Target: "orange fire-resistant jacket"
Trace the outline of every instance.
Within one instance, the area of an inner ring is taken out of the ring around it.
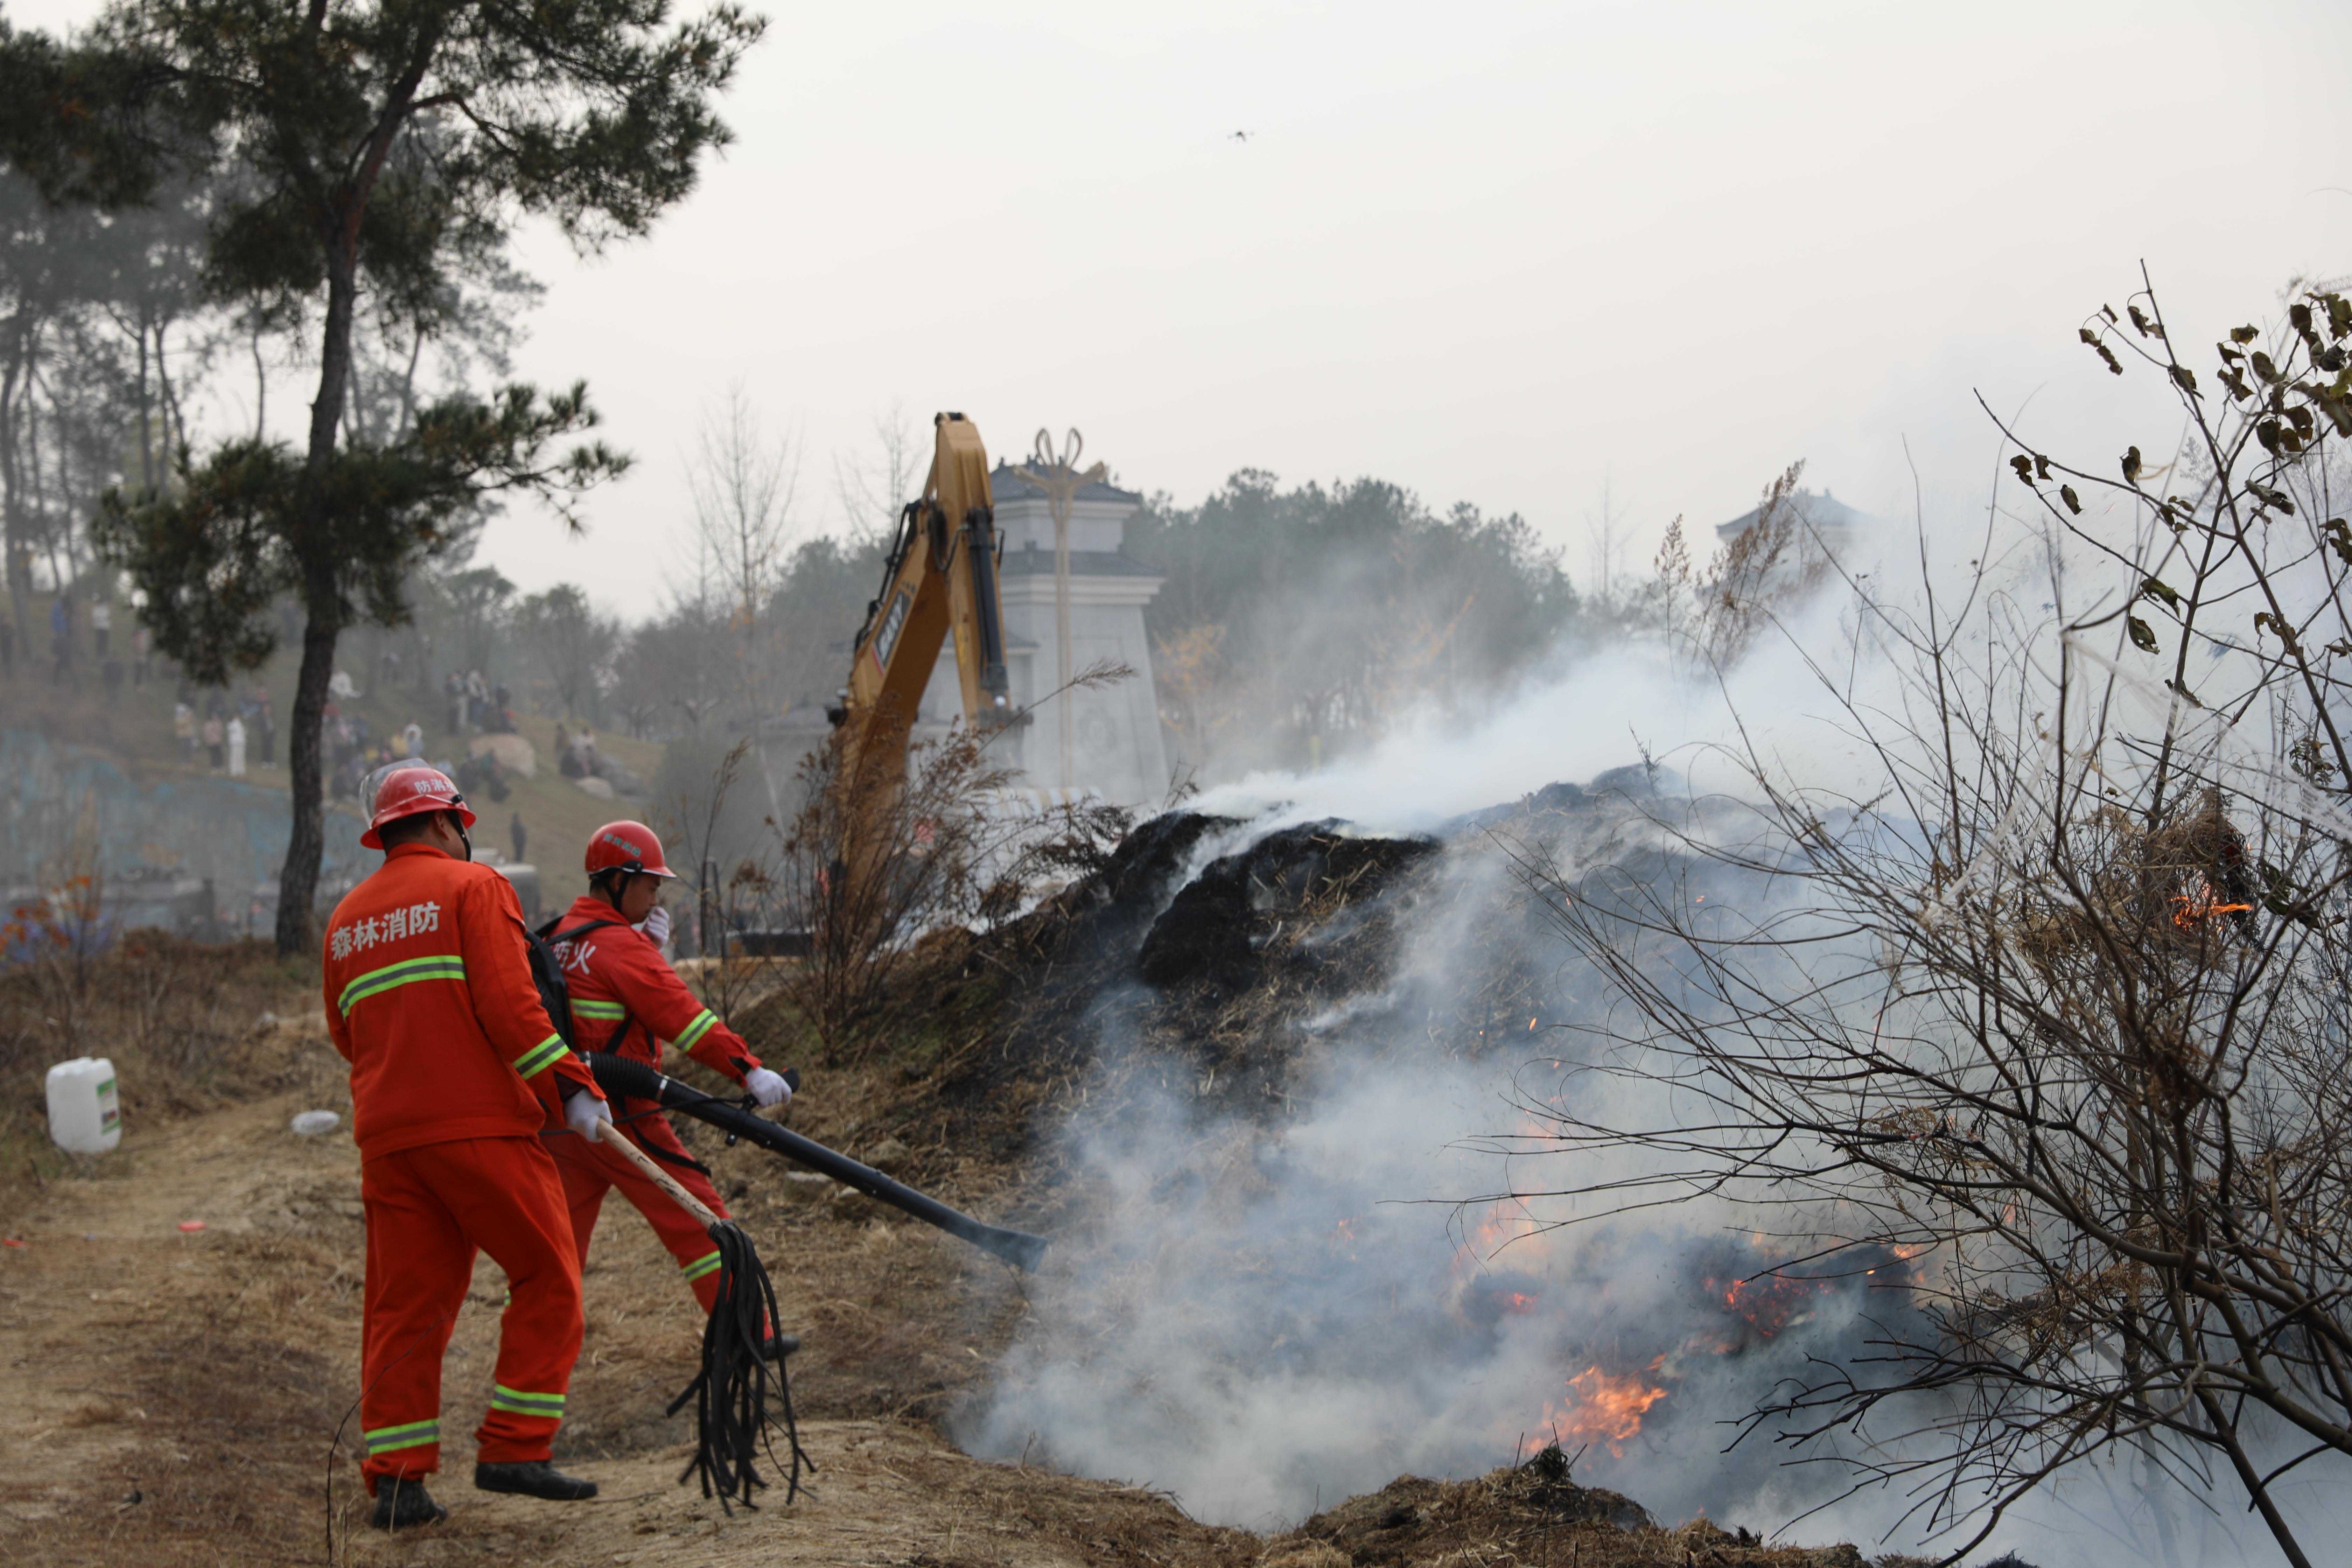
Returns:
[[[661,1068],[661,1041],[671,1041],[706,1066],[739,1082],[761,1063],[740,1037],[728,1027],[688,989],[651,940],[627,925],[615,923],[554,944],[563,965],[580,1049],[615,1052]],[[552,929],[557,936],[583,925],[619,918],[613,907],[591,896],[580,896]]]
[[[561,1078],[598,1093],[584,1067],[563,1048],[531,981],[520,904],[509,881],[488,866],[460,861],[428,845],[394,846],[379,869],[344,897],[331,918],[325,943],[324,990],[331,1036],[352,1067],[355,1135],[363,1161],[430,1143],[464,1139],[535,1135],[562,1111]]]

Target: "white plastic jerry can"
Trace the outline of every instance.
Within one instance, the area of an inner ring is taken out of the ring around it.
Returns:
[[[102,1153],[115,1149],[121,1136],[115,1069],[110,1058],[85,1057],[54,1065],[46,1075],[49,1129],[53,1141],[62,1149],[78,1153]]]

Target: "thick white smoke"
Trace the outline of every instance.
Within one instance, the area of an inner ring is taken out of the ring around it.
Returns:
[[[1728,1452],[1739,1416],[1809,1353],[1852,1354],[1901,1299],[1864,1280],[1740,1282],[1784,1255],[1728,1207],[1685,1206],[1551,1230],[1560,1205],[1454,1206],[1450,1199],[1590,1182],[1594,1173],[1514,1171],[1483,1139],[1540,1131],[1517,1106],[1525,1096],[1631,1094],[1551,1070],[1541,1018],[1509,1021],[1510,1044],[1469,1055],[1436,1044],[1435,1012],[1494,956],[1473,906],[1526,898],[1505,857],[1474,831],[1449,836],[1446,896],[1410,909],[1400,971],[1381,995],[1355,997],[1311,1024],[1313,1069],[1272,1125],[1202,1118],[1201,1085],[1174,1081],[1066,1126],[1070,1164],[1094,1202],[989,1396],[963,1415],[957,1435],[971,1449],[1166,1489],[1200,1519],[1270,1529],[1403,1474],[1474,1475],[1555,1439],[1582,1454],[1578,1479],[1624,1492],[1671,1521],[1697,1513],[1769,1531],[1808,1514],[1794,1536],[1917,1546],[1918,1531],[1897,1523],[1909,1500],[1878,1492],[1834,1504],[1848,1479],[1833,1468],[1798,1466],[1761,1431]],[[1308,776],[1257,776],[1211,793],[1199,806],[1245,823],[1203,840],[1187,874],[1284,825],[1338,817],[1370,833],[1429,833],[1473,810],[1657,757],[1678,789],[1734,788],[1741,782],[1708,745],[1745,740],[1808,782],[1867,793],[1871,765],[1837,727],[1816,669],[1839,658],[1850,606],[1829,598],[1722,684],[1677,675],[1661,652],[1632,647],[1553,672],[1465,726],[1429,714],[1365,756]],[[2111,1470],[2072,1480],[1996,1537],[2032,1563],[2145,1560],[2121,1503],[2137,1478]],[[1561,944],[1530,941],[1527,959],[1552,966],[1551,994],[1591,1023],[1606,1000]],[[2175,1527],[2197,1540],[2195,1505],[2183,1505]],[[1124,1067],[1116,1036],[1102,1042],[1110,1072]],[[1886,679],[1856,662],[1857,684]]]
[[[1270,1135],[1251,1125],[1202,1125],[1189,1083],[1104,1121],[1081,1117],[1069,1127],[1076,1163],[1104,1200],[1075,1277],[1056,1291],[969,1440],[984,1453],[1049,1449],[1052,1459],[1168,1487],[1200,1516],[1267,1526],[1405,1472],[1451,1474],[1484,1468],[1550,1440],[1548,1415],[1571,1447],[1589,1441],[1588,1469],[1660,1510],[1688,1510],[1720,1495],[1712,1451],[1728,1435],[1703,1426],[1681,1432],[1669,1479],[1625,1428],[1570,1412],[1570,1362],[1622,1323],[1678,1312],[1676,1261],[1620,1227],[1529,1237],[1537,1216],[1506,1208],[1458,1214],[1444,1200],[1511,1186],[1503,1161],[1469,1146],[1479,1135],[1521,1130],[1514,1078],[1544,1047],[1539,1031],[1474,1063],[1430,1050],[1414,1012],[1476,963],[1454,923],[1429,910],[1405,942],[1403,966],[1386,995],[1357,997],[1317,1022],[1319,1071],[1299,1092],[1304,1112]],[[1370,832],[1425,831],[1474,808],[1642,760],[1643,748],[1727,735],[1723,692],[1673,675],[1661,651],[1630,647],[1506,698],[1469,733],[1427,714],[1364,758],[1308,776],[1258,776],[1210,794],[1200,807],[1246,823],[1202,842],[1192,868],[1283,824],[1338,816]],[[1521,898],[1503,858],[1467,835],[1453,852],[1480,862],[1460,879],[1459,899]],[[1760,660],[1749,679],[1794,683],[1802,671]],[[1657,1379],[1622,1394],[1638,1407]]]

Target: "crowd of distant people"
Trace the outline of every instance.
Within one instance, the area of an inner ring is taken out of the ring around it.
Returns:
[[[348,673],[338,669],[331,681],[324,737],[330,760],[330,789],[337,799],[359,799],[364,781],[377,769],[400,760],[427,761],[425,731],[414,719],[394,736],[374,736],[362,715],[343,712],[341,704],[361,695]],[[507,684],[487,680],[478,669],[461,673],[453,671],[444,679],[446,737],[460,742],[471,734],[512,734],[520,732]],[[493,751],[476,755],[468,752],[454,762],[445,757],[433,763],[465,792],[501,803],[510,795],[510,771]],[[397,674],[395,660],[383,666],[385,674]]]
[[[510,706],[510,690],[504,682],[488,683],[478,669],[461,675],[453,670],[445,678],[444,690],[447,702],[447,727],[450,733],[517,733],[516,719]]]
[[[152,634],[143,624],[133,626],[127,648],[115,646],[113,638],[115,606],[108,596],[93,595],[78,615],[76,596],[59,594],[52,602],[48,613],[51,683],[60,687],[79,687],[85,664],[97,669],[109,704],[116,701],[125,685],[144,686],[154,673]],[[13,679],[16,673],[16,629],[4,607],[0,607],[0,679]],[[34,651],[29,636],[27,655]]]
[[[234,695],[223,689],[200,689],[170,662],[156,656],[152,632],[138,616],[136,597],[128,608],[132,621],[125,643],[115,641],[117,605],[106,595],[58,595],[48,606],[50,682],[57,687],[79,688],[85,668],[96,668],[108,706],[115,705],[125,687],[141,688],[161,679],[176,680],[172,721],[177,753],[184,765],[195,766],[200,753],[209,771],[235,777],[246,775],[250,765],[275,767],[278,725],[267,689],[257,685]],[[0,609],[0,679],[14,679],[18,640],[14,625]]]
[[[559,722],[555,729],[554,744],[559,771],[566,778],[604,777],[593,731],[584,726],[575,734],[568,731],[564,724]]]
[[[234,696],[217,688],[203,693],[184,679],[175,693],[173,718],[174,738],[182,763],[193,766],[201,745],[210,772],[240,778],[247,773],[249,752],[261,767],[276,767],[275,754],[278,726],[267,689],[257,684]]]
[[[84,668],[97,668],[108,704],[114,704],[125,685],[141,689],[156,680],[177,680],[170,722],[180,763],[232,778],[246,776],[250,767],[276,768],[278,724],[267,687],[200,689],[154,650],[152,632],[139,617],[136,596],[128,607],[128,644],[115,641],[116,604],[107,595],[58,595],[49,605],[50,680],[58,687],[79,687]],[[333,799],[356,801],[374,771],[403,760],[425,760],[426,736],[414,719],[394,734],[378,734],[355,706],[363,694],[348,672],[338,668],[331,678],[320,737],[327,787]],[[492,749],[476,756],[462,748],[467,735],[518,733],[509,687],[471,670],[445,677],[446,734],[460,747],[459,760],[435,763],[468,794],[501,803],[509,797],[511,771]],[[593,733],[583,727],[576,735],[558,725],[555,747],[560,772],[572,779],[604,776]],[[14,679],[18,641],[4,604],[0,604],[0,679]],[[387,650],[383,673],[386,690],[398,690],[399,656]],[[522,859],[527,837],[519,813],[511,825],[516,858]]]

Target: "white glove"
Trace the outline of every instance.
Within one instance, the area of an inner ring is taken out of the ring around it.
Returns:
[[[636,929],[643,932],[656,947],[666,949],[671,927],[670,915],[666,908],[657,906],[650,911],[646,919]]]
[[[613,1124],[608,1102],[595,1094],[583,1090],[564,1102],[564,1120],[570,1130],[593,1142],[599,1136],[599,1124],[609,1129]]]
[[[772,1108],[781,1104],[788,1104],[792,1098],[792,1089],[781,1076],[762,1067],[753,1068],[745,1078],[745,1085],[761,1108]]]

